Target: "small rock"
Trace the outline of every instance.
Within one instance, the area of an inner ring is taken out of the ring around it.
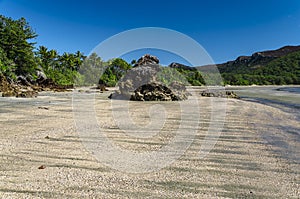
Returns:
[[[45,107],[39,106],[38,109],[42,109],[49,110],[49,107]]]
[[[47,167],[43,165],[42,165],[37,168],[39,169],[45,169]]]
[[[214,97],[229,98],[234,98],[239,99],[239,96],[235,93],[232,91],[227,91],[211,90],[205,90],[201,92],[200,91],[200,95],[204,97]]]
[[[108,90],[105,86],[104,84],[99,84],[97,87],[97,89],[101,89],[99,90],[103,92],[104,91],[108,91]]]

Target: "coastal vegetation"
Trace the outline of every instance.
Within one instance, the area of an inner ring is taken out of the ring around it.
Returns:
[[[281,57],[276,58],[264,64],[258,64],[255,66],[250,67],[242,64],[236,68],[231,69],[231,71],[227,72],[221,72],[225,84],[236,85],[250,85],[254,84],[259,85],[281,85],[300,84],[300,50],[295,52],[290,53]]]
[[[46,77],[58,85],[73,85],[74,83],[82,85],[90,85],[98,83],[108,86],[116,86],[117,82],[126,74],[128,70],[135,67],[137,61],[132,61],[130,64],[120,58],[104,61],[95,52],[88,57],[79,51],[72,53],[64,52],[61,54],[54,49],[49,49],[45,46],[36,47],[34,40],[37,36],[24,17],[16,20],[0,15],[0,75],[6,77],[11,82],[16,82],[19,76],[27,78],[33,83],[38,77],[37,71],[42,72]],[[196,86],[211,84],[236,85],[272,85],[295,84],[300,84],[300,46],[287,46],[280,49],[255,53],[251,56],[240,56],[236,60],[216,65],[221,75],[219,77],[213,74],[206,73],[212,66],[191,67],[176,63],[173,63],[166,67],[163,67],[162,71],[159,75],[159,79],[166,84],[170,84],[169,80],[174,76],[174,79],[181,79],[184,84]]]

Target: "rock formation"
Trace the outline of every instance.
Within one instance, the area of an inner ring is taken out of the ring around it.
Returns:
[[[225,91],[213,90],[205,90],[200,92],[200,95],[204,97],[215,97],[230,98],[237,98],[238,100],[239,96],[237,94],[232,91],[227,91],[223,90]]]
[[[162,69],[158,64],[159,60],[154,56],[146,54],[138,60],[134,68],[128,71],[126,75],[122,78],[120,82],[118,83],[119,91],[111,95],[110,98],[131,100],[146,101],[169,101],[186,100],[189,95],[184,85],[178,82],[174,82],[167,86],[160,82],[158,76]]]
[[[135,64],[134,67],[145,65],[150,65],[157,64],[155,65],[159,64],[159,59],[155,56],[149,55],[151,54],[147,54],[143,56],[139,59],[138,60]]]
[[[10,81],[4,76],[0,74],[0,92],[3,98],[4,97],[14,97],[12,96],[26,98],[36,97],[40,91],[56,91],[54,92],[66,91],[67,89],[73,87],[71,86],[59,86],[54,83],[51,79],[47,78],[45,74],[41,72],[37,72],[37,78],[34,82],[33,77],[28,76],[26,77],[22,76],[18,76],[16,80],[17,81],[10,80]]]
[[[142,85],[135,90],[133,96],[132,94],[130,100],[137,101],[178,101],[179,99],[172,91],[171,89],[161,84],[160,84],[153,82],[151,83]]]
[[[14,83],[10,83],[8,82],[6,77],[2,75],[0,75],[0,92],[2,92],[2,97],[14,97],[12,96],[19,97],[27,98],[30,97],[36,97],[37,95],[37,91],[36,91],[28,85],[23,85],[18,84]],[[18,77],[19,81],[24,81],[25,84],[27,84],[29,82],[24,79],[26,78],[19,78]]]

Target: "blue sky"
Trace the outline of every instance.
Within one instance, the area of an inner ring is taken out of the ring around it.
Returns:
[[[136,0],[119,1],[113,0],[108,1],[76,0],[0,0],[0,14],[14,18],[25,17],[39,36],[36,40],[37,45],[44,45],[51,49],[56,49],[60,52],[74,52],[79,50],[87,54],[102,41],[120,32],[135,28],[146,27],[160,27],[175,30],[191,37],[203,46],[216,63],[219,63],[234,59],[241,55],[250,55],[254,52],[263,50],[274,49],[287,45],[300,45],[300,0],[218,0],[194,1],[186,0],[182,1],[172,0],[154,0],[150,1]],[[183,61],[177,57],[167,53],[157,52],[163,64],[167,64],[173,61]],[[125,58],[130,59],[140,54],[136,52]],[[150,52],[156,54],[155,50]]]

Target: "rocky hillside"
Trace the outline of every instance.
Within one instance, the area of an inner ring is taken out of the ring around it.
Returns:
[[[258,52],[255,53],[250,56],[239,56],[236,60],[227,62],[222,64],[217,64],[217,66],[221,73],[226,73],[230,72],[239,73],[247,72],[251,70],[255,70],[257,68],[265,66],[267,64],[273,60],[287,55],[294,52],[299,51],[300,51],[300,46],[287,46],[274,50],[270,50],[266,51]]]
[[[284,47],[274,50],[263,51],[254,53],[250,56],[240,56],[235,60],[220,64],[216,64],[223,78],[223,83],[233,85],[250,85],[254,84],[261,85],[271,85],[294,84],[300,84],[300,46],[284,46]],[[177,63],[173,63],[168,66],[174,68],[179,71],[186,76],[187,75],[195,74],[195,68],[187,66]],[[201,71],[207,74],[213,66],[211,65],[206,65],[197,67]],[[198,76],[198,84],[207,84]],[[193,76],[188,80],[193,86],[193,80],[197,77]]]

